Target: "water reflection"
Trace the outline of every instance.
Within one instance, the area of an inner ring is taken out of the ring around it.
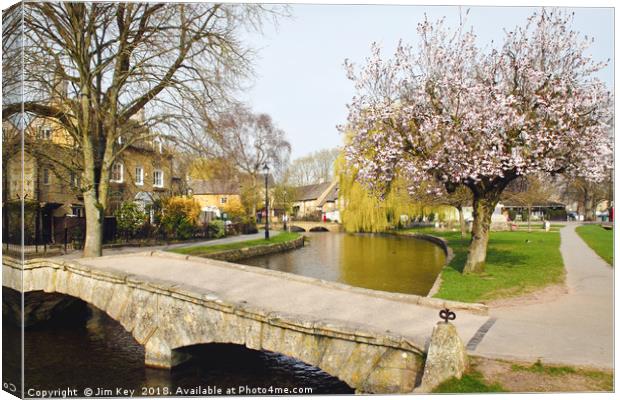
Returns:
[[[445,263],[445,255],[442,249],[430,242],[414,238],[391,235],[373,234],[307,233],[310,239],[304,248],[287,252],[257,257],[241,261],[245,264],[332,281],[340,282],[359,287],[410,294],[426,295],[432,286],[438,274]]]

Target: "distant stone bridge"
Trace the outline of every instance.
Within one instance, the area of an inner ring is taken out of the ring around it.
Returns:
[[[25,293],[59,293],[77,298],[98,308],[120,323],[145,349],[145,365],[153,367],[170,368],[188,359],[187,346],[210,343],[229,343],[243,345],[251,349],[272,351],[292,357],[319,368],[340,379],[359,392],[380,393],[404,393],[412,391],[421,374],[424,346],[437,320],[437,309],[447,305],[458,310],[459,304],[421,297],[380,292],[278,272],[224,262],[161,252],[148,252],[67,261],[59,258],[28,260],[23,267],[18,260],[3,257],[3,286]],[[471,306],[474,313],[460,313],[457,322],[465,341],[486,321],[484,306]]]
[[[323,222],[301,221],[291,221],[289,224],[291,230],[311,232],[309,231],[321,231],[340,232],[342,229],[342,225],[338,223],[330,222]],[[295,230],[295,227],[300,229]]]

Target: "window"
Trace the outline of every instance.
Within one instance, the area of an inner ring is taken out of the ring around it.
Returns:
[[[123,143],[123,137],[121,136],[120,135],[117,139],[117,143],[120,145],[124,144]]]
[[[123,165],[120,163],[114,163],[112,167],[111,175],[110,181],[113,182],[122,183],[123,181]]]
[[[42,126],[40,129],[40,135],[41,139],[46,140],[50,140],[52,135],[51,134],[51,128],[48,126]]]
[[[83,207],[79,206],[72,206],[72,215],[78,217],[84,217],[84,211]]]
[[[153,186],[161,188],[164,187],[164,174],[162,170],[154,170],[153,175]]]
[[[140,166],[139,166],[135,168],[135,184],[140,186],[143,185],[144,181],[144,169]]]
[[[43,168],[42,171],[42,180],[44,185],[49,185],[50,183],[50,170],[47,168]]]
[[[220,203],[222,204],[226,204],[227,202],[227,198],[226,196],[222,196],[220,199]]]
[[[72,171],[71,170],[70,177],[70,183],[72,188],[79,188],[80,184],[80,178],[78,174],[76,172]]]

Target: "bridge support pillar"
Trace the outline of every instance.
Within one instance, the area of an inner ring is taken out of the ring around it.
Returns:
[[[157,338],[151,338],[145,345],[145,366],[153,368],[166,369],[170,369],[191,359],[191,355],[183,352],[172,350],[164,343]]]

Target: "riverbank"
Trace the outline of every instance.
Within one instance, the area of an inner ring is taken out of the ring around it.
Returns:
[[[460,232],[444,232],[427,228],[401,231],[400,233],[410,234],[415,233],[431,234],[446,240],[454,255],[441,272],[441,283],[434,297],[455,301],[487,303],[496,300],[522,296],[551,285],[561,285],[564,281],[564,267],[559,249],[560,243],[559,232],[492,232],[489,242],[486,268],[484,274],[474,275],[465,275],[461,273],[466,260],[470,237],[461,238]]]
[[[279,234],[268,239],[257,239],[224,244],[184,247],[170,249],[171,252],[187,255],[210,258],[228,261],[235,261],[250,257],[283,251],[303,246],[303,237],[299,233],[291,232],[280,232]]]
[[[598,224],[593,224],[591,225],[583,225],[576,228],[577,233],[596,254],[606,261],[609,265],[613,266],[613,235],[614,237],[613,229],[606,229]]]

